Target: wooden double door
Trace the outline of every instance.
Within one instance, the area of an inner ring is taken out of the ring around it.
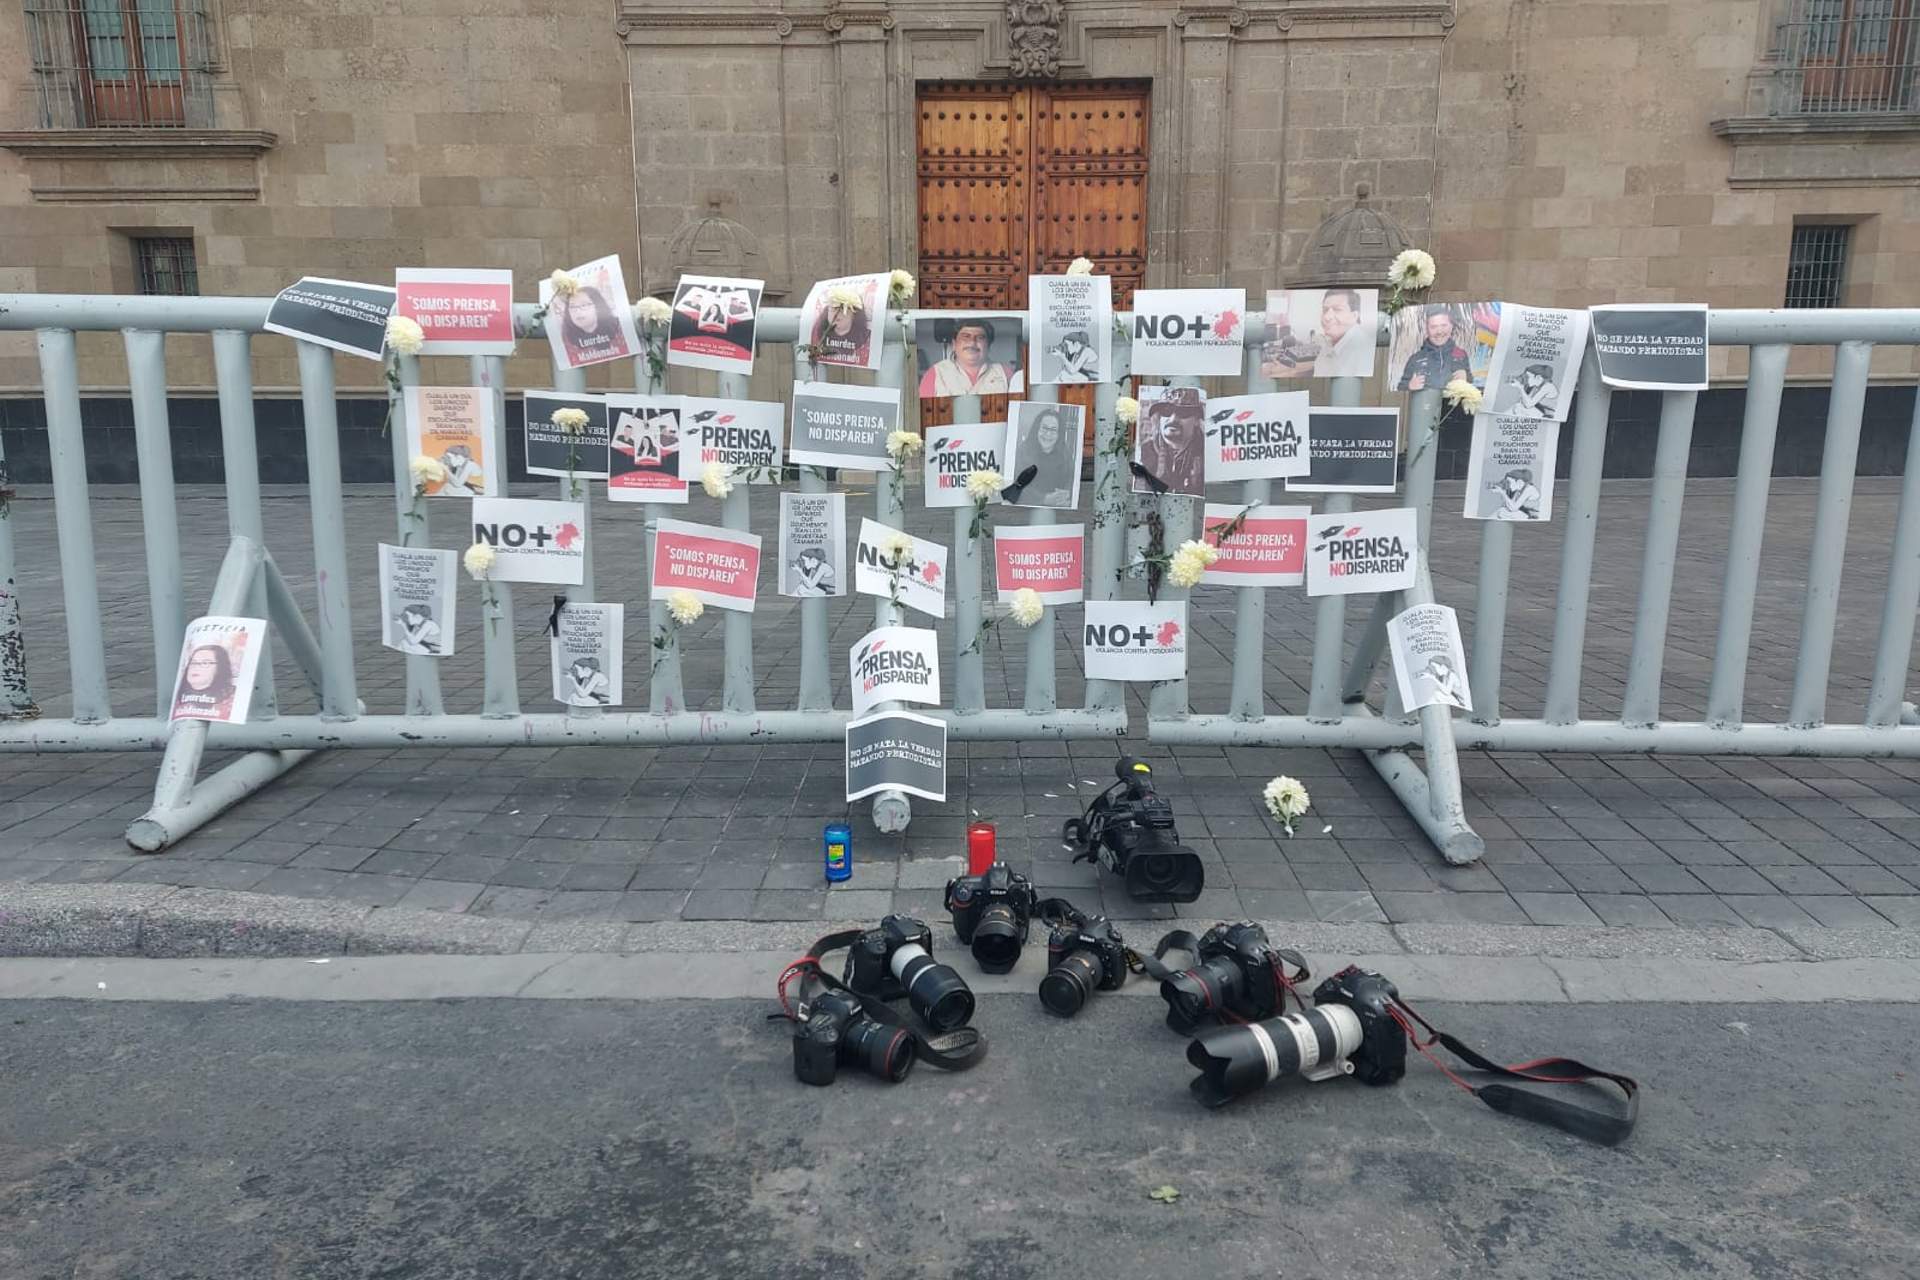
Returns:
[[[1147,175],[1150,110],[1148,84],[1137,82],[1090,82],[1069,84],[926,84],[919,89],[917,111],[920,305],[927,308],[1017,311],[1026,309],[1028,275],[1060,273],[1079,255],[1113,278],[1113,306],[1124,309],[1143,280],[1147,255]],[[950,401],[922,401],[922,424],[950,422]],[[1004,419],[1008,397],[996,395],[982,403],[982,420]],[[1092,406],[1092,387],[1060,387],[1061,401]]]

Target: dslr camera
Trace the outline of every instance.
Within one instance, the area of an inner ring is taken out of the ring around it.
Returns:
[[[981,875],[955,877],[946,885],[946,903],[958,939],[969,946],[983,973],[1002,974],[1012,970],[1027,939],[1036,898],[1030,879],[1012,871],[1004,862],[995,862]]]
[[[1323,982],[1314,994],[1315,1005],[1296,1014],[1203,1030],[1188,1046],[1187,1061],[1202,1073],[1189,1083],[1192,1094],[1212,1109],[1283,1076],[1298,1075],[1311,1082],[1351,1075],[1368,1085],[1392,1084],[1405,1074],[1406,1033],[1390,1012],[1399,997],[1393,984],[1377,973],[1351,966]]]
[[[1282,1014],[1285,988],[1281,981],[1288,960],[1257,923],[1225,924],[1210,928],[1194,946],[1194,966],[1175,973],[1161,981],[1160,993],[1168,1006],[1166,1025],[1179,1032],[1190,1033],[1203,1023],[1228,1014],[1249,1022]]]
[[[946,1032],[967,1025],[975,1008],[974,995],[954,968],[934,961],[930,953],[933,945],[932,932],[924,922],[904,916],[889,915],[875,928],[867,930],[850,946],[844,983],[858,994],[889,1001],[906,995],[914,1011],[937,1032]]]
[[[1124,983],[1129,969],[1124,941],[1111,922],[1100,916],[1089,917],[1071,908],[1053,929],[1048,942],[1049,970],[1040,983],[1039,995],[1045,1009],[1060,1017],[1073,1017],[1095,990],[1115,990]]]
[[[1107,870],[1123,877],[1127,892],[1135,901],[1185,903],[1198,899],[1204,886],[1204,866],[1198,854],[1180,844],[1170,803],[1153,793],[1151,767],[1136,758],[1123,757],[1115,764],[1118,781],[1096,797],[1081,817],[1068,820],[1063,829],[1063,839],[1077,850],[1074,861],[1094,861]]]
[[[867,1015],[858,997],[848,991],[828,990],[817,996],[794,1027],[794,1072],[801,1081],[822,1087],[833,1083],[841,1063],[861,1068],[888,1083],[903,1082],[914,1064],[916,1049],[913,1037],[904,1027],[887,1025]]]

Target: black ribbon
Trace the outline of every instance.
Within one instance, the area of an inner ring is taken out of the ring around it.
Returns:
[[[560,615],[568,603],[567,598],[563,595],[554,595],[553,600],[553,607],[548,618],[545,630],[547,634],[557,637]]]
[[[1037,476],[1038,468],[1037,464],[1030,464],[1018,473],[1013,482],[1001,490],[1001,497],[1008,503],[1018,503],[1025,489]]]

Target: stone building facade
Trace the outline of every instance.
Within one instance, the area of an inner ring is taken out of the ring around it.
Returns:
[[[268,294],[303,273],[380,280],[400,265],[511,267],[526,300],[545,271],[617,251],[637,291],[669,287],[690,225],[717,215],[756,256],[774,301],[795,302],[815,277],[904,264],[937,281],[927,187],[955,173],[927,151],[927,96],[1103,85],[1144,102],[1137,282],[1150,286],[1241,284],[1256,296],[1285,281],[1314,229],[1362,190],[1442,263],[1437,296],[1547,303],[1682,300],[1732,307],[1781,306],[1807,243],[1825,246],[1818,285],[1846,305],[1920,306],[1920,98],[1907,19],[1853,0],[959,0],[176,0],[183,100],[150,125],[99,121],[73,77],[75,0],[0,0],[0,291],[136,292],[142,241],[159,236],[190,242],[200,293]],[[30,339],[0,334],[0,412],[18,458],[38,378]],[[1875,416],[1902,420],[1896,384],[1916,371],[1909,349],[1878,353]],[[123,382],[115,340],[88,340],[81,382],[106,397]],[[170,344],[170,380],[185,395],[212,381],[205,349],[180,338]],[[286,343],[256,343],[262,398],[286,396],[296,379]],[[526,355],[509,370],[516,387],[545,385],[543,362]],[[346,362],[343,387],[377,389],[377,368]],[[1073,243],[1072,214],[1044,252]],[[1099,175],[1104,157],[1066,166]],[[1795,371],[1818,376],[1811,352]]]

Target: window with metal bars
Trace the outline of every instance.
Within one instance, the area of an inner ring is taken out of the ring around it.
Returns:
[[[43,128],[127,127],[206,127],[212,124],[210,69],[212,50],[206,0],[25,0],[25,12]]]
[[[146,295],[181,296],[197,296],[199,292],[194,244],[190,237],[144,236],[132,238],[139,292]]]
[[[1784,20],[1775,26],[1775,40],[1782,56],[1780,106],[1795,114],[1817,114],[1912,111],[1916,104],[1916,80],[1920,78],[1920,14],[1915,0],[1788,0]]]
[[[1784,305],[1789,308],[1831,308],[1841,305],[1852,226],[1839,224],[1799,225],[1793,228],[1788,264]]]

